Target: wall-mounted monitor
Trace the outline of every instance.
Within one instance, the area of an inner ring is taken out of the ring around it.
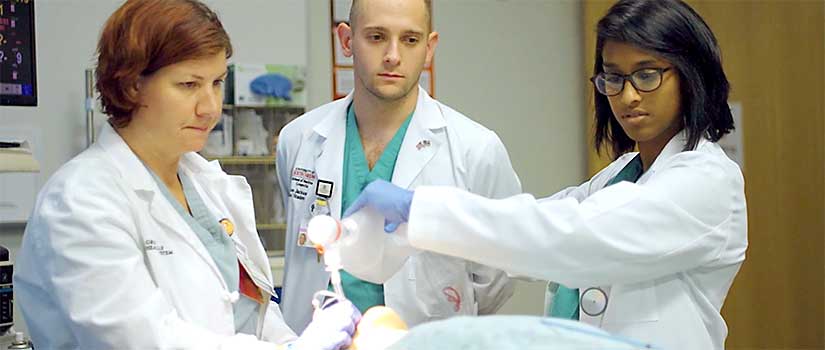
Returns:
[[[37,86],[36,72],[34,0],[0,0],[0,105],[37,106]]]

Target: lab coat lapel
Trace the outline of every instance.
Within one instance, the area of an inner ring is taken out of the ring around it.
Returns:
[[[246,240],[250,237],[258,238],[257,229],[254,214],[253,200],[251,190],[244,177],[225,174],[216,161],[210,162],[193,153],[184,155],[181,163],[184,170],[194,181],[196,186],[202,185],[199,192],[208,208],[217,219],[229,219],[235,226],[235,232],[248,232],[252,235],[245,236],[238,234],[232,236],[239,257],[245,257],[256,263],[250,264],[240,260],[252,278],[258,286],[266,290],[271,290],[271,270],[261,268],[269,265],[265,252],[260,252],[256,247],[257,242],[250,242]]]
[[[446,123],[440,107],[437,102],[430,97],[425,90],[419,87],[419,95],[415,111],[401,146],[394,170],[392,182],[400,187],[409,188],[424,168],[434,158],[443,140],[436,137],[435,130],[445,127]]]
[[[351,92],[346,98],[338,100],[330,111],[313,129],[314,134],[318,137],[315,157],[316,185],[318,180],[329,181],[333,183],[333,194],[329,201],[330,208],[332,217],[339,218],[341,214],[343,178],[343,166],[346,130],[346,110],[352,101],[353,94]],[[311,191],[315,191],[314,186]]]
[[[186,175],[191,178],[206,206],[216,219],[220,220],[225,218],[230,220],[236,227],[236,232],[240,228],[255,230],[254,221],[254,211],[251,192],[246,182],[242,177],[226,175],[221,169],[217,161],[207,162],[194,153],[184,155],[181,166]],[[231,209],[226,203],[231,203]]]
[[[160,192],[155,190],[147,204],[151,215],[160,225],[165,226],[166,230],[176,235],[192,248],[201,259],[208,265],[215,276],[223,281],[223,277],[213,259],[203,244],[189,226]],[[228,280],[223,283],[233,283]]]
[[[636,183],[642,184],[655,175],[656,171],[664,164],[665,164],[670,157],[681,152],[687,143],[687,133],[683,130],[672,137],[672,138],[665,146],[656,158],[651,166],[639,179]],[[700,139],[700,144],[705,140],[704,138]]]
[[[101,135],[97,143],[111,159],[111,163],[115,165],[123,176],[124,180],[130,189],[134,191],[138,198],[144,201],[147,209],[154,220],[169,231],[177,235],[185,242],[203,259],[210,265],[213,271],[220,277],[220,273],[206,249],[195,234],[163,195],[148,170],[120,136],[115,131],[110,125],[105,124],[101,129]]]

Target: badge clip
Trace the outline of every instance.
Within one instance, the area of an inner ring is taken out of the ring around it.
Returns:
[[[334,184],[332,181],[322,180],[318,179],[316,186],[316,196],[324,198],[325,200],[329,200],[332,196],[333,192]]]

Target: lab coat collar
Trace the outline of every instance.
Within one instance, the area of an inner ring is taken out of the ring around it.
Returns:
[[[396,185],[407,188],[436,153],[441,142],[435,137],[433,131],[445,127],[446,123],[439,104],[427,94],[426,90],[419,86],[416,108],[401,147],[394,172],[393,181]],[[316,174],[318,179],[333,182],[333,195],[329,202],[330,207],[333,217],[339,217],[341,210],[341,204],[343,172],[344,146],[346,134],[346,110],[353,100],[353,91],[344,98],[332,102],[326,115],[313,128],[313,132],[320,137],[320,144],[316,156]]]
[[[231,236],[239,260],[257,286],[266,291],[273,290],[271,270],[262,267],[268,266],[268,258],[263,250],[256,248],[258,237],[254,212],[253,197],[247,181],[243,176],[225,174],[217,161],[207,161],[197,153],[192,152],[184,155],[181,160],[180,167],[182,172],[193,179],[196,187],[201,189],[200,195],[205,199],[204,203],[217,219],[227,219],[235,225],[235,232],[247,232],[251,235],[235,234]]]
[[[136,190],[154,192],[157,190],[157,185],[143,163],[111,125],[105,123],[101,129],[100,137],[97,141],[97,145],[110,157],[112,162],[129,185]],[[214,161],[208,162],[201,156],[194,152],[185,153],[181,158],[181,166],[193,174],[220,175],[224,174],[218,162]]]
[[[332,102],[329,110],[319,123],[313,127],[313,132],[319,137],[315,157],[316,180],[328,181],[333,183],[333,193],[329,201],[331,216],[339,218],[341,213],[343,182],[343,170],[344,148],[346,133],[346,110],[353,98],[352,92],[344,98]]]
[[[100,136],[96,144],[110,157],[110,161],[117,169],[123,179],[139,198],[145,201],[151,216],[159,223],[182,238],[203,259],[209,264],[212,270],[217,275],[222,277],[213,260],[201,242],[170,204],[166,203],[165,199],[160,193],[160,189],[148,170],[113,127],[106,123],[101,130]],[[184,155],[182,161],[185,169],[189,167],[214,174],[216,165],[207,164],[206,160],[193,153]],[[219,164],[216,171],[220,171]]]
[[[446,122],[437,103],[424,89],[419,86],[418,97],[414,115],[410,125],[410,129],[416,126],[432,130],[442,128],[446,126]],[[346,119],[346,111],[348,107],[353,101],[354,91],[343,98],[332,102],[330,112],[312,129],[315,133],[324,138],[328,138],[337,130],[340,125],[340,119]]]
[[[110,124],[105,122],[101,129],[100,135],[95,144],[106,154],[110,157],[110,161],[116,168],[126,182],[134,189],[138,191],[145,191],[154,193],[157,186],[150,174],[142,162]]]
[[[198,238],[169,203],[164,204],[165,198],[159,193],[160,189],[147,169],[122,138],[107,122],[101,130],[97,145],[106,153],[125,181],[139,197],[146,201],[151,216],[158,222],[181,237],[189,245],[210,265],[212,272],[222,280],[223,278],[210,255]],[[238,230],[243,229],[256,234],[252,196],[245,178],[238,176],[229,176],[222,170],[218,161],[208,161],[194,151],[182,155],[179,166],[186,176],[190,176],[194,180],[197,187],[202,189],[201,194],[206,199],[205,203],[215,216],[228,218],[236,224]],[[239,234],[232,236],[239,256],[254,260],[255,264],[245,263],[244,265],[256,284],[264,290],[271,291],[271,271],[264,268],[267,258],[264,252],[248,247],[254,247],[255,242],[241,240]],[[236,208],[228,208],[226,203],[232,203]],[[235,281],[223,281],[228,284]]]
[[[409,188],[415,179],[436,154],[441,145],[442,141],[434,132],[447,126],[440,104],[431,98],[424,89],[419,87],[419,96],[415,111],[401,146],[393,175],[392,182],[400,187]]]
[[[198,174],[214,176],[223,176],[225,173],[217,160],[207,161],[204,157],[197,153],[193,152],[185,153],[181,158],[180,163],[181,168],[186,169],[194,174]]]
[[[647,177],[651,176],[661,167],[665,164],[670,157],[682,152],[687,142],[687,132],[683,129],[678,133],[669,141],[656,158],[648,171],[646,171],[643,177]],[[698,148],[705,143],[709,142],[706,138],[702,137],[697,145]]]
[[[422,129],[434,130],[446,127],[446,121],[442,113],[440,106],[437,101],[430,96],[427,91],[419,86],[419,91],[418,100],[416,106],[415,114],[411,123],[411,128],[413,125]]]
[[[211,212],[222,219],[229,219],[236,227],[235,232],[243,231],[252,233],[252,235],[243,235],[237,234],[232,236],[236,252],[241,263],[257,286],[265,291],[273,291],[271,270],[263,267],[268,266],[268,258],[264,251],[256,248],[258,236],[255,218],[252,193],[247,181],[243,176],[229,175],[224,172],[217,160],[208,161],[196,152],[190,152],[183,155],[180,162],[180,168],[187,175],[195,179],[197,184],[204,184],[201,195],[211,200],[204,201]],[[252,240],[248,240],[251,236]]]
[[[350,92],[347,96],[341,99],[331,102],[330,112],[317,124],[313,128],[313,130],[316,134],[325,139],[330,137],[335,133],[340,131],[340,126],[343,119],[343,124],[345,127],[346,117],[346,111],[353,99],[354,92]]]

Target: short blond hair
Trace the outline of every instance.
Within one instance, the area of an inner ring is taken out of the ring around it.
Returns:
[[[359,7],[360,0],[352,0],[352,2],[349,14],[349,22],[350,26],[354,28],[357,15],[359,11],[355,9]],[[424,2],[426,9],[426,14],[428,32],[432,30],[432,0],[421,0]]]

